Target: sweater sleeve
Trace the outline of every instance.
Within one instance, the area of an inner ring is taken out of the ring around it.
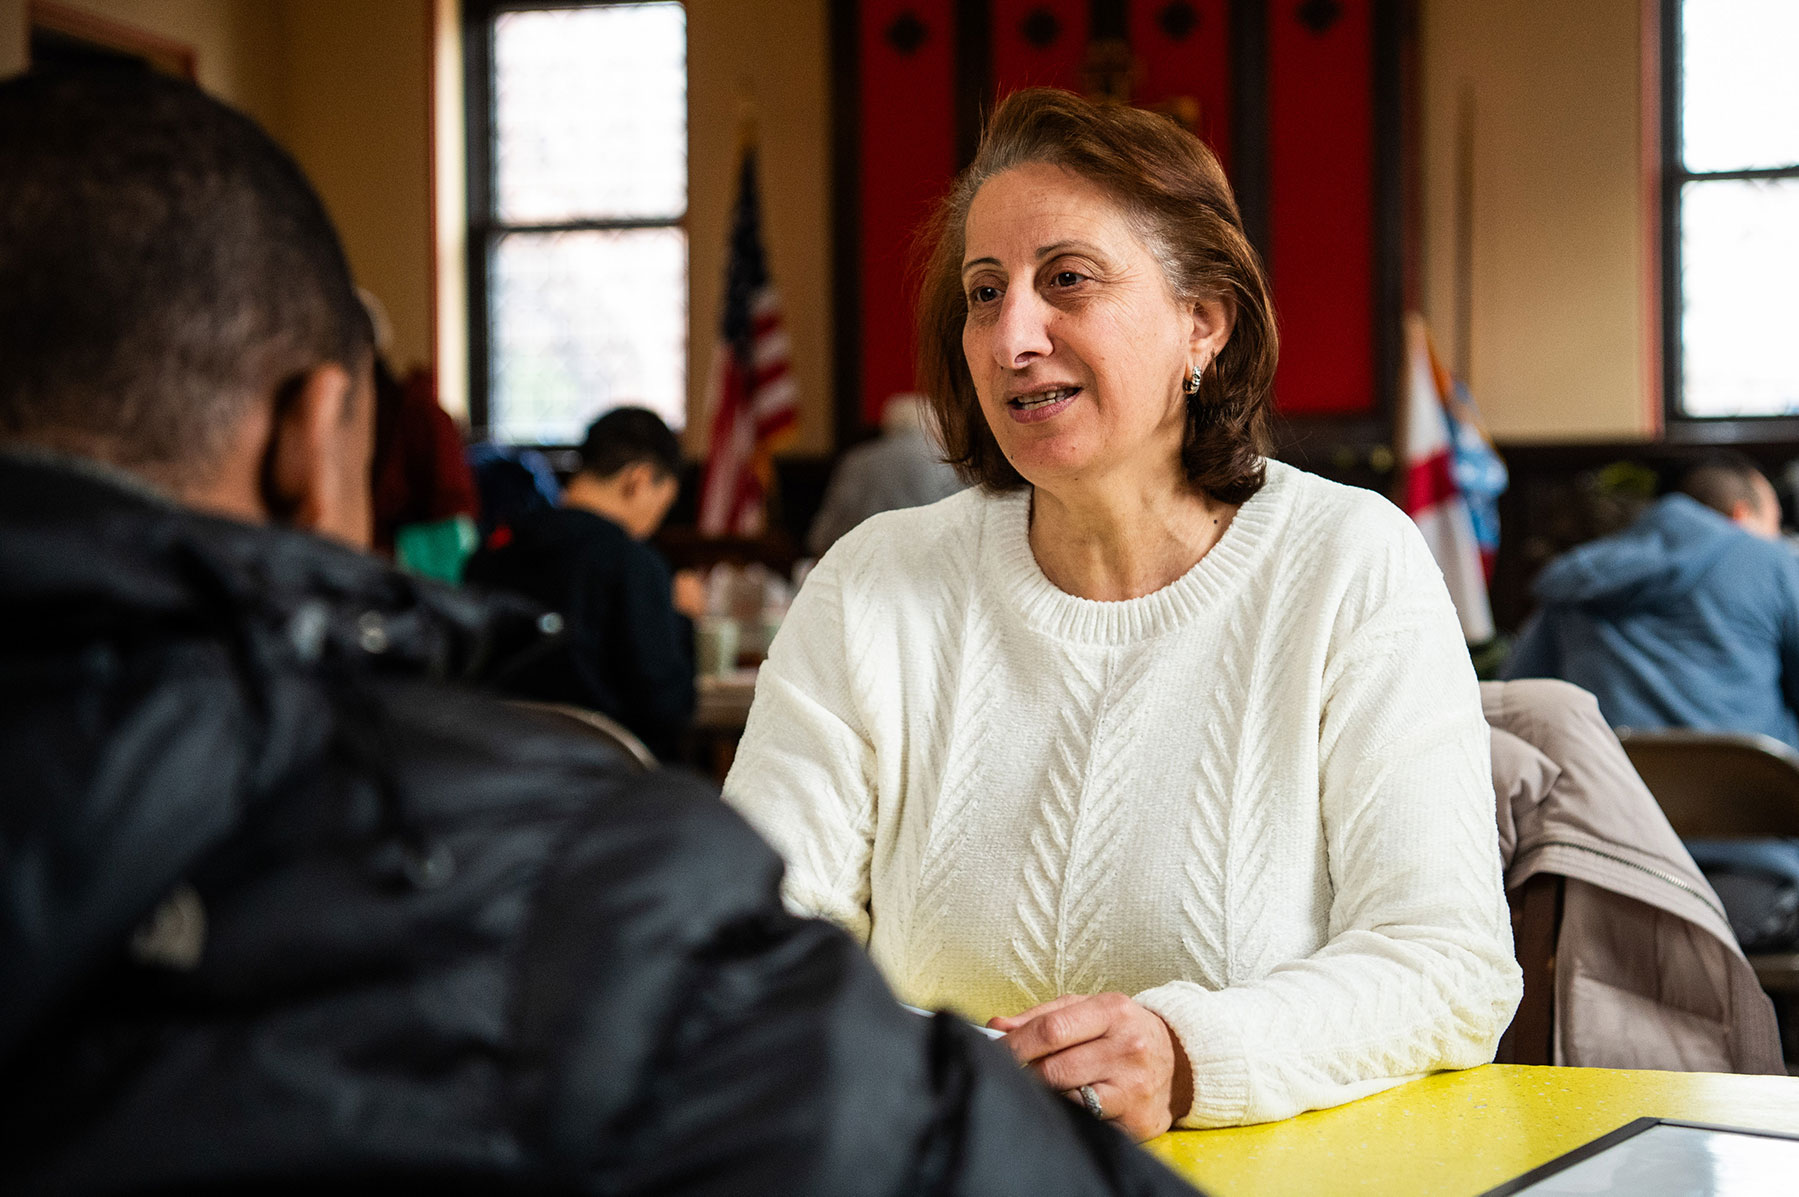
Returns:
[[[755,697],[739,747],[724,786],[724,797],[778,850],[787,865],[782,892],[791,911],[833,920],[866,945],[870,931],[870,875],[875,807],[874,750],[852,688],[845,633],[845,550],[826,555],[798,593],[758,675]]]
[[[1428,1072],[1488,1063],[1522,995],[1501,878],[1488,740],[1476,683],[1453,609],[1435,569],[1415,559],[1392,595],[1336,643],[1325,664],[1319,746],[1320,802],[1333,896],[1326,944],[1312,956],[1277,966],[1259,980],[1218,990],[1181,980],[1148,989],[1136,999],[1165,1019],[1180,1039],[1194,1071],[1194,1103],[1181,1126],[1202,1127],[1275,1120],[1354,1099]]]

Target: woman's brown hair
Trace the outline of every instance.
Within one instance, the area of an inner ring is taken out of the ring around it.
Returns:
[[[1081,176],[1115,197],[1162,268],[1179,301],[1225,300],[1235,308],[1235,322],[1229,340],[1204,376],[1198,394],[1189,396],[1181,459],[1189,482],[1223,503],[1242,503],[1262,487],[1278,338],[1263,268],[1246,235],[1228,182],[1212,151],[1168,118],[1126,106],[1092,102],[1068,92],[1038,87],[1014,92],[999,104],[987,123],[976,157],[938,207],[927,233],[928,255],[919,303],[920,375],[950,462],[970,482],[998,492],[1027,485],[999,449],[980,407],[961,344],[968,303],[961,279],[967,213],[980,186],[1002,172],[1029,164],[1049,163]]]

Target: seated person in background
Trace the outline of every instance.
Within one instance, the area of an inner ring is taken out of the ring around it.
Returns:
[[[1198,140],[1161,115],[1029,89],[998,105],[974,160],[942,205],[919,317],[923,370],[952,461],[977,488],[931,506],[873,517],[831,549],[801,588],[765,663],[725,795],[785,854],[789,903],[851,928],[908,1003],[955,1008],[1009,1032],[1005,1043],[1049,1084],[1140,1139],[1170,1127],[1260,1122],[1350,1100],[1423,1073],[1489,1062],[1521,994],[1501,879],[1488,741],[1477,684],[1446,588],[1416,528],[1387,500],[1268,461],[1266,422],[1278,352],[1267,285],[1218,162]]]
[[[692,625],[675,607],[675,583],[663,558],[645,542],[660,526],[678,494],[680,442],[659,417],[645,409],[624,406],[594,421],[580,450],[581,465],[562,493],[560,506],[522,513],[495,529],[464,570],[467,583],[521,594],[560,614],[565,621],[560,644],[503,681],[509,691],[538,700],[574,704],[604,713],[630,729],[660,758],[674,755],[692,718],[695,702]]]
[[[1771,485],[1751,461],[1737,454],[1716,454],[1683,475],[1677,492],[1661,498],[1623,532],[1577,547],[1545,567],[1533,587],[1542,608],[1521,637],[1504,669],[1505,677],[1561,677],[1593,693],[1613,727],[1676,728],[1763,733],[1799,748],[1799,561],[1779,540],[1779,507]]]
[[[510,524],[524,513],[556,505],[560,501],[561,486],[547,458],[537,449],[479,441],[468,448],[467,457],[474,476],[479,502],[478,543],[485,543],[496,528]]]
[[[375,330],[375,421],[372,469],[372,509],[374,548],[409,572],[456,583],[477,543],[478,494],[460,427],[438,402],[434,377],[428,370],[416,370],[402,382],[389,365],[391,334],[384,308],[371,293],[359,293]]]
[[[698,1195],[1173,1194],[1190,1190],[1120,1137],[1043,1091],[970,1027],[901,1011],[848,937],[781,910],[778,860],[707,787],[673,773],[636,773],[605,745],[456,681],[533,621],[394,571],[348,546],[369,540],[370,340],[337,239],[298,167],[251,122],[184,84],[147,74],[0,83],[0,764],[6,779],[0,819],[0,1190],[10,1194],[389,1191]]]
[[[813,554],[822,555],[843,535],[872,515],[885,511],[928,505],[959,491],[963,486],[925,426],[931,415],[924,395],[898,394],[889,397],[882,418],[882,434],[878,439],[849,449],[834,470],[819,512],[808,531],[807,544]]]

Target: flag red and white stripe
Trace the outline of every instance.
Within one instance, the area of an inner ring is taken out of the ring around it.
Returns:
[[[1422,316],[1411,312],[1405,320],[1406,369],[1404,379],[1400,434],[1403,468],[1401,505],[1418,527],[1443,574],[1468,643],[1477,645],[1493,638],[1495,632],[1482,558],[1469,509],[1453,473],[1453,455],[1445,396],[1451,393],[1451,381],[1434,353]]]
[[[754,150],[748,149],[743,157],[717,345],[708,390],[711,436],[699,508],[699,529],[706,535],[759,535],[766,526],[766,502],[772,483],[772,450],[797,421],[797,390],[791,370],[789,340],[761,240]]]

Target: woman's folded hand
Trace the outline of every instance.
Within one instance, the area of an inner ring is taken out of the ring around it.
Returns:
[[[1161,1017],[1119,992],[1091,996],[1065,995],[1014,1016],[993,1018],[987,1025],[1007,1033],[1003,1041],[1021,1064],[1033,1069],[1044,1082],[1078,1103],[1089,1104],[1080,1090],[1089,1086],[1104,1119],[1115,1122],[1138,1142],[1163,1133],[1191,1107],[1191,1071],[1177,1039]]]

